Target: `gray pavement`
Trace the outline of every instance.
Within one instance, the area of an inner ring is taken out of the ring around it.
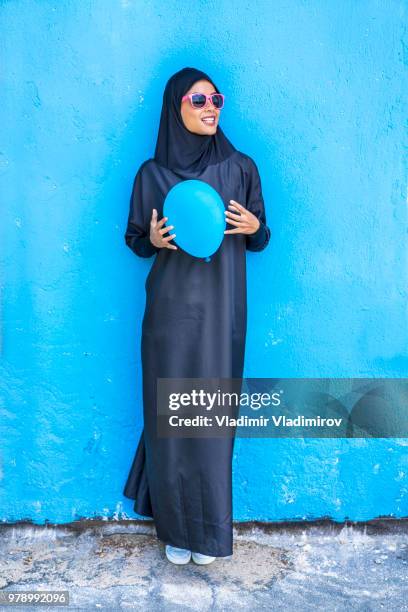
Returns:
[[[198,566],[191,562],[185,566],[173,566],[164,556],[164,544],[156,538],[153,524],[149,521],[83,521],[61,526],[39,526],[23,523],[0,526],[0,586],[2,597],[9,591],[69,590],[69,607],[18,606],[19,610],[56,610],[121,609],[180,611],[235,610],[314,610],[335,611],[408,610],[408,520],[379,520],[364,524],[337,524],[328,521],[278,524],[235,523],[234,554],[206,566]],[[10,610],[18,608],[2,605],[0,610]]]

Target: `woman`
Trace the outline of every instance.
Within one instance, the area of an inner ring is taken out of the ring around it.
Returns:
[[[154,157],[141,165],[135,177],[125,238],[127,245],[140,257],[156,256],[145,283],[146,303],[142,327],[141,349],[143,376],[144,426],[123,494],[135,501],[134,510],[144,516],[153,517],[158,538],[165,542],[167,558],[174,563],[187,563],[191,558],[200,565],[212,562],[215,558],[232,555],[232,454],[235,438],[165,438],[156,436],[156,382],[158,377],[177,378],[242,378],[243,372],[247,318],[246,283],[246,250],[261,251],[267,246],[271,235],[266,221],[260,178],[254,161],[248,156],[236,150],[218,125],[224,97],[208,75],[194,68],[184,68],[171,77],[165,87],[157,142]],[[178,228],[163,225],[167,219],[162,216],[164,198],[174,185],[186,179],[197,179],[206,182],[218,191],[224,201],[226,220],[230,225],[219,248],[209,262],[190,255],[174,244]]]

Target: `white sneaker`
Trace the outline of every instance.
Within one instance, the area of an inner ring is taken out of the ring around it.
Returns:
[[[217,558],[213,556],[210,556],[206,555],[196,552],[192,552],[192,558],[195,563],[200,565],[204,565],[208,564],[212,562]]]
[[[165,550],[167,559],[175,564],[186,564],[190,561],[191,557],[191,551],[186,549],[179,548],[166,544]]]

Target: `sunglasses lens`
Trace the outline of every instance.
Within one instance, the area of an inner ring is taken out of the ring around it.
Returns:
[[[213,94],[212,99],[213,105],[217,108],[221,108],[223,105],[223,99],[221,95],[219,94]]]
[[[197,93],[198,94],[193,94],[192,99],[193,106],[197,108],[201,108],[205,106],[206,102],[206,98],[205,95]]]

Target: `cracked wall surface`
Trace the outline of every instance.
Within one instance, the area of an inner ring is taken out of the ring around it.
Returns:
[[[139,165],[153,154],[164,86],[168,77],[183,66],[193,65],[211,74],[227,96],[220,124],[236,147],[255,158],[261,174],[267,218],[272,231],[271,245],[263,253],[248,253],[248,326],[245,377],[405,377],[408,369],[407,340],[407,165],[404,156],[404,69],[407,63],[406,3],[305,2],[200,0],[181,11],[179,2],[151,0],[108,3],[90,2],[52,2],[7,2],[1,4],[2,44],[4,59],[0,169],[2,199],[6,204],[2,219],[1,380],[5,399],[1,406],[0,517],[2,521],[68,522],[86,517],[118,520],[136,517],[122,492],[142,426],[140,335],[145,299],[144,282],[153,260],[140,260],[124,245],[124,234],[132,183]],[[336,521],[408,516],[407,440],[238,439],[234,451],[234,519],[273,521],[327,517]]]

